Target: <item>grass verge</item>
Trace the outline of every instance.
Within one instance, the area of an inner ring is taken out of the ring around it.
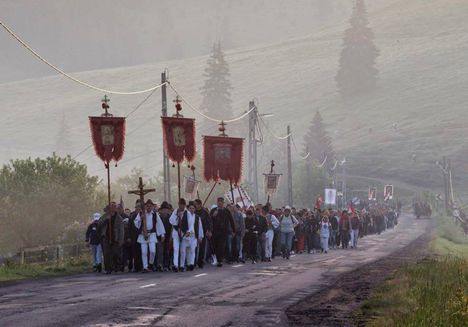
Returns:
[[[66,275],[80,273],[91,271],[91,261],[89,255],[66,260],[59,264],[54,263],[38,264],[29,264],[21,265],[8,263],[0,267],[0,284],[3,283],[21,280]]]
[[[424,260],[404,267],[390,277],[381,288],[374,292],[368,300],[354,314],[367,321],[366,326],[376,327],[397,326],[416,326],[420,327],[429,326],[467,326],[468,316],[468,239],[459,226],[455,226],[447,217],[441,217],[436,219],[436,226],[430,247],[431,255]]]

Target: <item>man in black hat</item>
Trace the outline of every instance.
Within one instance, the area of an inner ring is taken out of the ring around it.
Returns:
[[[167,201],[163,201],[159,209],[159,215],[163,223],[166,232],[166,236],[163,241],[158,240],[157,246],[162,248],[162,262],[163,267],[164,271],[170,270],[171,262],[171,255],[170,236],[172,233],[172,226],[169,221],[171,214],[170,206]],[[158,249],[158,256],[161,252]]]
[[[137,240],[139,234],[139,230],[135,226],[134,222],[136,217],[140,211],[142,207],[141,206],[139,198],[135,204],[135,211],[130,214],[130,218],[128,228],[129,226],[130,246],[130,251],[128,261],[129,259],[128,267],[129,271],[137,272],[141,272],[143,268],[142,264],[141,251],[141,247]]]
[[[186,210],[186,203],[185,199],[181,198],[178,203],[178,208],[174,210],[170,218],[170,222],[172,226],[172,231],[173,253],[173,271],[178,273],[179,269],[183,267],[183,263],[179,262],[180,248],[181,243],[182,239],[182,236],[180,228],[181,226],[182,218]]]
[[[143,214],[143,210],[138,213],[134,221],[135,227],[139,230],[139,234],[137,240],[141,247],[142,260],[143,264],[143,272],[148,272],[149,269],[154,271],[155,269],[154,263],[156,254],[156,246],[158,236],[163,240],[165,236],[165,231],[164,226],[160,217],[154,210],[154,204],[151,199],[148,199],[145,204],[145,209]],[[148,258],[148,248],[149,250],[149,261]]]
[[[212,209],[210,213],[213,223],[213,238],[216,255],[217,259],[217,263],[218,267],[222,267],[225,255],[226,244],[229,231],[229,226],[231,226],[232,235],[235,235],[236,230],[233,218],[229,210],[224,207],[224,198],[220,196],[217,200],[217,207]]]

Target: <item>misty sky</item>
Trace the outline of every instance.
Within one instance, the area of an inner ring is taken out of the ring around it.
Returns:
[[[220,39],[227,49],[249,46],[257,46],[311,34],[320,29],[348,18],[352,3],[344,0],[235,0],[199,0],[195,1],[175,0],[120,0],[79,0],[0,0],[0,18],[28,42],[42,55],[61,68],[67,71],[77,71],[124,66],[192,57],[208,53],[213,42]],[[50,69],[36,60],[1,30],[0,37],[0,83],[54,74]]]

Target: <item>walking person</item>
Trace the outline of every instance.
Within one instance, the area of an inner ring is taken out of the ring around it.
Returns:
[[[322,219],[321,223],[320,224],[320,236],[321,242],[322,252],[328,253],[329,245],[329,241],[331,225],[329,222],[329,218],[325,215]]]
[[[178,203],[178,208],[174,210],[169,220],[172,226],[172,232],[173,254],[173,271],[178,272],[183,265],[179,260],[180,252],[180,247],[182,239],[182,235],[180,230],[180,226],[182,218],[186,210],[186,203],[185,199],[181,198]]]
[[[104,259],[104,266],[106,274],[110,274],[114,271],[119,271],[121,268],[121,257],[122,251],[121,251],[124,241],[124,228],[121,216],[117,212],[117,206],[115,202],[111,202],[110,206],[106,207],[105,214],[98,220],[98,233],[103,251]]]
[[[298,224],[298,220],[293,216],[291,214],[291,206],[286,206],[283,214],[280,219],[280,223],[279,225],[282,250],[282,256],[286,259],[290,260],[290,254],[292,246],[292,243],[295,232],[294,228]]]
[[[353,213],[350,220],[351,232],[350,231],[351,239],[351,248],[357,248],[358,239],[359,235],[359,229],[361,225],[361,223],[359,217],[356,213]]]
[[[243,239],[245,234],[245,220],[244,216],[240,210],[240,205],[232,205],[232,214],[234,222],[235,227],[235,231],[233,241],[233,247],[231,253],[231,257],[232,261],[246,263],[243,259],[242,252]]]
[[[135,226],[139,231],[139,235],[137,241],[140,244],[141,248],[143,267],[143,273],[146,273],[150,270],[155,271],[155,265],[154,265],[156,254],[156,249],[157,237],[161,237],[163,243],[165,235],[165,231],[163,223],[158,213],[154,212],[154,203],[149,198],[145,204],[145,210],[140,211],[134,221]],[[149,250],[149,261],[148,258],[148,248]]]
[[[330,216],[329,221],[331,225],[330,234],[330,238],[329,243],[332,249],[336,249],[337,245],[337,236],[339,228],[339,220],[337,214],[337,212],[332,212]]]
[[[257,248],[258,238],[260,230],[259,222],[257,217],[251,209],[246,210],[245,227],[245,238],[246,254],[246,258],[252,261],[252,264],[255,264],[257,261]]]
[[[341,244],[343,249],[348,248],[349,243],[350,229],[350,222],[347,210],[343,210],[340,220],[339,225],[339,230],[341,238]]]
[[[267,224],[267,230],[265,234],[265,261],[270,262],[271,262],[273,240],[274,234],[274,229],[277,229],[279,226],[279,222],[277,218],[273,215],[269,213],[269,207],[265,205],[262,209],[262,215],[266,218]]]
[[[206,258],[208,250],[208,243],[212,236],[212,221],[208,211],[204,208],[201,200],[196,198],[195,203],[195,208],[196,208],[195,212],[200,218],[202,223],[203,231],[204,236],[201,242],[198,246],[198,251],[197,264],[199,268],[203,268],[206,262]]]
[[[235,227],[234,223],[233,218],[229,210],[224,207],[224,198],[220,196],[217,200],[217,206],[210,211],[210,217],[212,218],[213,226],[213,241],[217,259],[217,266],[222,267],[225,256],[226,250],[226,244],[228,236],[231,229],[231,233],[235,233]]]
[[[160,207],[158,212],[163,224],[166,233],[164,239],[158,239],[157,248],[157,254],[158,256],[162,254],[162,267],[163,271],[169,271],[171,264],[171,239],[170,235],[172,235],[172,226],[169,220],[171,215],[171,207],[167,201],[163,201]],[[162,248],[160,251],[158,248]]]
[[[195,251],[198,244],[200,244],[204,236],[201,218],[195,212],[195,203],[191,201],[188,205],[186,210],[183,215],[180,229],[182,237],[181,247],[180,264],[180,268],[183,272],[186,261],[187,256],[187,270],[191,271],[194,270],[195,260]]]
[[[101,273],[102,269],[102,249],[99,238],[98,233],[98,222],[101,216],[99,213],[94,213],[93,217],[93,221],[89,225],[86,232],[86,242],[90,246],[93,263],[93,271]]]

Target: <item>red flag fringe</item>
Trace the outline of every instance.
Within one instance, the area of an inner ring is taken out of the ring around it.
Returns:
[[[163,130],[164,148],[169,159],[174,162],[180,163],[184,161],[184,157],[189,162],[194,162],[196,153],[195,138],[195,126],[194,119],[171,117],[161,117]],[[183,131],[183,135],[175,135],[173,131],[177,128],[181,128]],[[176,144],[179,142],[184,144]]]
[[[239,184],[242,174],[243,152],[243,145],[244,139],[239,138],[212,136],[204,136],[204,177],[207,182],[222,180],[229,181],[234,184]]]
[[[89,117],[90,122],[90,126],[94,148],[97,155],[100,159],[107,163],[113,160],[117,162],[121,160],[123,156],[125,148],[125,117],[104,117]],[[102,130],[101,126],[113,126],[113,144],[103,145]]]

